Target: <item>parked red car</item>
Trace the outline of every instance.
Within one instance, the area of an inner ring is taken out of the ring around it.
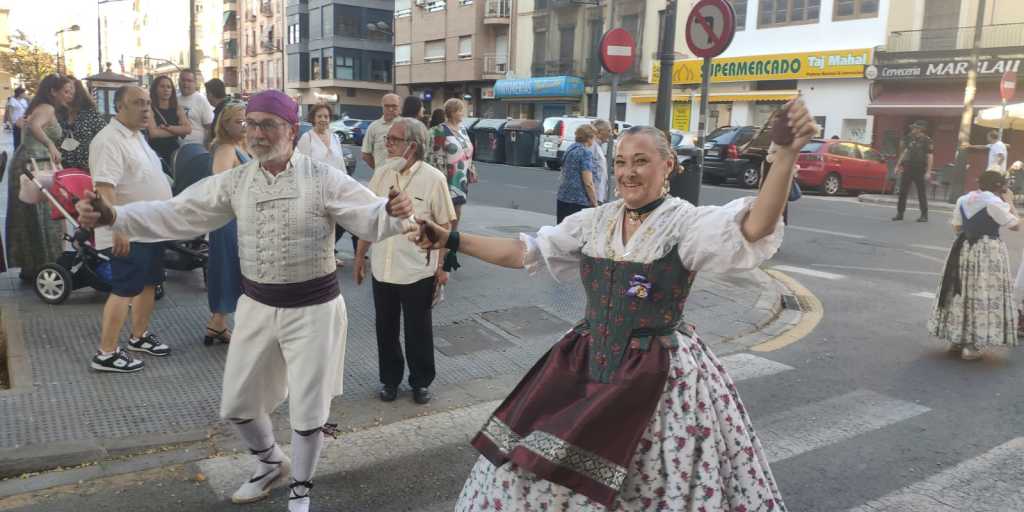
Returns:
[[[797,180],[801,187],[809,189],[818,189],[826,195],[833,196],[843,191],[850,192],[884,192],[887,186],[888,165],[882,155],[876,150],[864,144],[851,141],[813,139],[802,148],[797,160],[799,171]]]

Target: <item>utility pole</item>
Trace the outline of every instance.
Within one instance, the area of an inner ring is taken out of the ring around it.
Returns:
[[[619,81],[619,74],[613,73],[611,77],[609,120],[613,135],[608,141],[605,153],[607,161],[613,161],[614,157],[614,151],[617,116],[617,100]],[[613,0],[609,0],[609,20],[607,32],[615,28],[615,14],[616,2]],[[610,180],[607,180],[606,187],[611,186]]]
[[[189,0],[189,69],[197,72],[199,63],[198,60],[196,34],[196,0]]]
[[[986,0],[979,0],[973,42],[971,50],[971,56],[964,96],[964,106],[961,118],[960,128],[958,136],[958,140],[960,147],[970,143],[970,137],[971,127],[973,120],[973,104],[976,94],[977,69],[979,57],[978,52],[982,36],[982,27],[984,23],[984,17],[986,6]]]
[[[659,53],[660,59],[660,74],[655,117],[655,127],[665,132],[666,136],[670,137],[672,110],[672,83],[674,60],[674,45],[676,25],[677,0],[667,0],[663,13],[662,34]]]

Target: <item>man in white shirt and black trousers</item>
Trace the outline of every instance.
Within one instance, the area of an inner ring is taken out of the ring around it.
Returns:
[[[447,282],[448,274],[442,267],[443,253],[436,250],[424,251],[404,236],[393,236],[373,244],[371,259],[381,389],[380,398],[387,403],[396,399],[407,359],[409,370],[409,381],[415,403],[426,404],[431,398],[429,387],[436,375],[432,329],[432,305],[439,286]],[[378,163],[368,187],[379,196],[385,197],[394,190],[400,190],[412,197],[415,219],[427,219],[447,227],[457,218],[445,175],[439,170],[422,161],[429,138],[426,128],[419,120],[397,117],[387,134],[386,143],[389,159]],[[371,243],[360,239],[356,254],[354,274],[358,285],[365,277],[365,254]],[[405,359],[399,338],[403,317],[405,333]]]

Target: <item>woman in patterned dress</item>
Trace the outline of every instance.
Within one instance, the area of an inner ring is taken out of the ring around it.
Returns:
[[[781,214],[787,200],[793,165],[800,148],[818,131],[802,101],[787,104],[794,141],[781,147],[772,172],[756,198],[742,198],[723,206],[696,207],[678,198],[667,197],[667,181],[676,157],[663,133],[651,127],[634,127],[624,132],[617,146],[614,175],[621,200],[577,212],[556,226],[542,228],[535,237],[523,235],[517,240],[460,234],[421,220],[420,247],[447,247],[501,266],[538,272],[546,268],[556,280],[573,279],[578,271],[587,294],[586,318],[570,331],[531,369],[471,442],[482,454],[472,470],[456,505],[456,511],[508,510],[611,511],[784,511],[785,507],[765,455],[733,383],[718,360],[682,318],[685,301],[696,271],[722,272],[755,267],[778,250],[782,236]]]
[[[949,254],[928,327],[930,333],[948,343],[950,352],[959,354],[965,361],[981,358],[981,350],[987,346],[1017,346],[1017,308],[1014,301],[1007,246],[999,238],[1000,227],[1019,231],[1019,221],[1005,177],[999,171],[986,171],[978,178],[979,190],[971,191],[958,199],[952,221],[954,230],[958,235]]]
[[[473,162],[474,147],[465,128],[462,123],[466,115],[466,103],[457,97],[445,101],[444,108],[446,121],[432,128],[430,133],[432,147],[427,160],[434,167],[446,173],[452,200],[456,210],[457,218],[453,223],[453,229],[457,229],[462,207],[468,200],[469,185],[477,180],[476,168]]]
[[[68,108],[60,114],[59,121],[65,137],[65,141],[69,139],[75,142],[63,142],[60,148],[64,168],[76,168],[89,171],[89,146],[96,134],[107,124],[107,120],[98,112],[93,98],[78,79],[68,76],[75,88],[74,98]]]
[[[69,78],[53,74],[43,79],[26,113],[27,122],[22,134],[22,140],[9,165],[6,231],[8,266],[21,268],[19,277],[24,280],[32,280],[41,266],[55,261],[63,252],[64,222],[50,219],[51,205],[45,201],[37,204],[27,204],[17,200],[22,186],[34,186],[21,174],[33,159],[41,169],[50,170],[52,165],[61,166],[62,157],[59,148],[63,140],[63,132],[58,121],[58,113],[73,101],[75,90]]]

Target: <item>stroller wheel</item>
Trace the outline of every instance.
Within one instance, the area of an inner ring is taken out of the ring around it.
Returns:
[[[73,281],[70,272],[62,266],[57,264],[45,264],[37,273],[34,280],[34,286],[37,296],[44,302],[50,304],[59,304],[65,301],[69,296],[73,288]]]
[[[163,284],[160,284],[156,285],[154,290],[155,294],[155,300],[159,300],[163,298],[165,294],[165,292]]]

